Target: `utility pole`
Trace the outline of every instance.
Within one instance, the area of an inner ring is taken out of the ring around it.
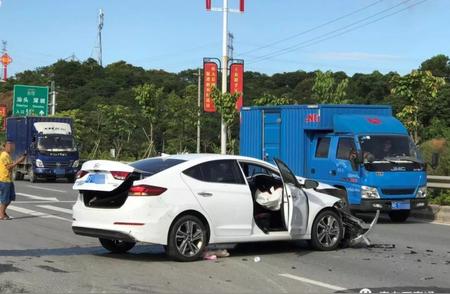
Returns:
[[[51,93],[52,97],[51,108],[51,115],[55,115],[56,111],[56,92],[55,81],[51,81]]]
[[[228,49],[228,0],[223,0],[223,32],[222,37],[223,41],[222,52],[222,94],[225,94],[227,91],[227,81],[228,59],[227,51]],[[221,120],[221,154],[226,154],[227,136],[227,126],[225,122],[222,113]]]
[[[201,106],[201,71],[199,67],[197,77],[198,75],[198,99],[197,104],[198,108],[197,119],[198,117],[197,124],[197,150],[196,148],[197,153],[200,153],[200,137],[201,133],[200,126]]]
[[[104,13],[102,9],[99,9],[98,20],[98,60],[97,60],[100,66],[102,66],[102,33],[104,17]]]
[[[229,9],[228,4],[228,0],[223,0],[223,8],[211,8],[211,0],[206,0],[206,10],[218,11],[222,12],[223,16],[222,41],[223,42],[222,47],[222,94],[225,94],[227,91],[228,59],[229,61],[228,52],[228,37],[229,39],[228,30],[228,12],[237,12],[244,13],[244,0],[240,0],[239,10],[233,9]],[[221,121],[221,154],[226,154],[227,134],[227,126],[224,120],[222,114]]]

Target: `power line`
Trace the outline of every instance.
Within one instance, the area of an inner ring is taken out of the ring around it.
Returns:
[[[292,52],[296,50],[314,45],[322,42],[342,35],[355,30],[366,26],[402,12],[408,9],[428,1],[429,0],[423,0],[412,4],[406,7],[389,14],[384,15],[371,21],[363,23],[368,20],[374,17],[396,8],[401,5],[412,0],[406,0],[394,6],[379,12],[375,14],[342,27],[314,38],[301,42],[283,49],[278,50],[256,58],[247,62],[250,64],[259,62],[270,59],[277,56]],[[361,25],[355,26],[355,25],[362,23]],[[338,32],[338,34],[333,34]]]
[[[328,25],[336,22],[343,19],[356,14],[367,9],[376,5],[385,0],[378,0],[368,5],[341,16],[338,17],[324,23],[318,25],[309,29],[303,31],[278,40],[259,47],[240,53],[239,55],[246,55],[249,53],[261,50],[272,46],[292,39],[297,37],[308,33],[319,29]]]

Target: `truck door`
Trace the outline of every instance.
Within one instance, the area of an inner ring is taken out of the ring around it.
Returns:
[[[263,118],[264,122],[263,131],[263,160],[269,162],[273,162],[274,158],[280,158],[281,129],[281,116],[280,112],[264,112]]]
[[[292,237],[294,238],[305,234],[307,230],[309,209],[308,199],[306,194],[301,188],[294,174],[285,163],[278,159],[274,159],[277,165],[281,175],[284,187],[283,192],[282,211],[285,225]]]
[[[356,157],[356,146],[353,137],[346,136],[342,136],[338,138],[337,148],[335,154],[335,160],[337,175],[336,180],[336,184],[346,187],[348,200],[350,204],[357,203],[358,194],[351,191],[358,191],[357,183],[359,182],[359,171],[358,166],[352,159]]]
[[[337,173],[336,166],[331,154],[332,137],[325,135],[317,135],[313,140],[309,155],[309,159],[310,164],[306,167],[307,173],[307,177],[324,181],[326,182],[335,181]]]

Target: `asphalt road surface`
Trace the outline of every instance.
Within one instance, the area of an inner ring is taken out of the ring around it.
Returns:
[[[73,235],[71,228],[71,211],[76,195],[69,184],[62,181],[54,183],[31,183],[25,181],[16,183],[17,199],[10,208],[9,213],[15,219],[8,221],[0,221],[0,293],[30,292],[55,293],[147,293],[151,292],[172,293],[313,293],[357,292],[366,287],[374,293],[380,292],[421,291],[425,293],[450,292],[450,226],[411,220],[403,224],[393,224],[386,218],[382,218],[371,236],[372,242],[378,244],[395,244],[395,248],[350,248],[329,252],[318,252],[310,250],[305,242],[293,242],[255,243],[242,245],[229,249],[231,256],[214,261],[201,261],[190,263],[178,263],[167,259],[161,246],[143,244],[136,247],[127,254],[121,255],[109,253],[100,246],[96,239]],[[260,261],[255,263],[255,257],[259,257]]]

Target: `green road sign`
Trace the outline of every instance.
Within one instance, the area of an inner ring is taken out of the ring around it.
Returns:
[[[19,85],[14,85],[13,104],[13,116],[48,116],[48,94],[49,90],[48,87],[37,86]]]

